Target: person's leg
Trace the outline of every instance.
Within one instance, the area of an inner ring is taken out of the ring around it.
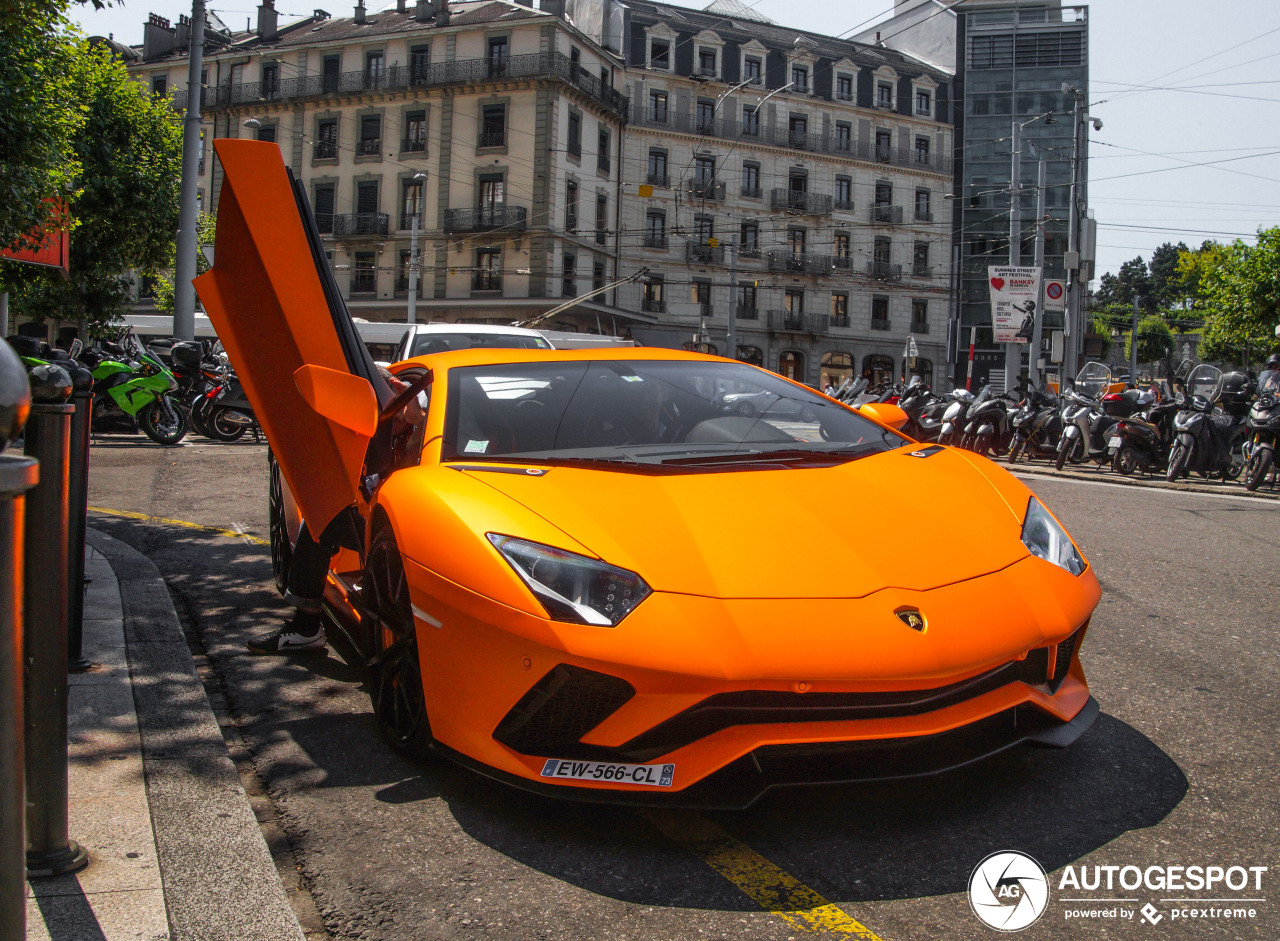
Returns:
[[[263,654],[284,653],[297,650],[322,649],[326,643],[322,619],[321,602],[329,565],[335,549],[315,542],[304,522],[298,536],[290,566],[286,599],[297,607],[291,620],[277,630],[248,641],[247,646],[251,652]]]

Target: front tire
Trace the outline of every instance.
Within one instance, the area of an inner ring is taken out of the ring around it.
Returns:
[[[1054,463],[1055,469],[1061,471],[1066,463],[1068,453],[1072,448],[1074,444],[1074,440],[1064,438],[1059,444],[1055,457]]]
[[[432,741],[422,684],[415,625],[407,579],[398,545],[390,526],[384,525],[376,531],[367,555],[361,591],[362,618],[368,631],[372,655],[367,663],[369,690],[375,716],[382,733],[392,747],[407,754],[418,755],[424,754]]]
[[[269,475],[269,536],[272,567],[275,585],[282,596],[286,594],[293,552],[293,548],[289,536],[283,496],[283,488],[281,470],[270,449],[268,453]]]
[[[1189,450],[1183,442],[1177,441],[1173,445],[1170,452],[1166,475],[1167,482],[1173,482],[1183,476],[1190,456]]]
[[[1270,447],[1255,448],[1244,471],[1244,487],[1250,491],[1256,491],[1266,478],[1271,468],[1273,460],[1273,453]]]
[[[188,429],[187,420],[181,409],[175,406],[172,402],[167,402],[171,414],[166,416],[165,398],[157,398],[143,408],[138,414],[138,423],[144,433],[152,440],[161,445],[169,446],[178,444],[185,436]]]
[[[1010,465],[1015,464],[1021,456],[1026,446],[1026,441],[1020,436],[1015,436],[1012,441],[1008,453],[1007,460]]]

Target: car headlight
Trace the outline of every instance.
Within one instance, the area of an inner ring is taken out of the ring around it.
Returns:
[[[619,623],[652,591],[639,575],[594,559],[560,549],[495,533],[487,533],[488,538],[538,599],[552,619],[583,624],[614,627]]]
[[[1075,546],[1065,531],[1039,501],[1036,497],[1032,496],[1029,501],[1021,536],[1022,542],[1033,555],[1050,562],[1077,576],[1084,571],[1085,565]]]

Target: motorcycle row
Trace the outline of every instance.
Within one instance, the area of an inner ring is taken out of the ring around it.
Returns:
[[[29,370],[48,364],[85,367],[92,374],[92,431],[96,434],[141,432],[160,445],[176,445],[191,431],[217,441],[236,441],[250,431],[260,440],[260,429],[243,389],[220,346],[199,341],[163,340],[145,346],[129,329],[112,338],[99,340],[87,349],[74,340],[70,351],[52,347],[36,338],[15,335],[7,338]]]
[[[1256,380],[1242,372],[1225,373],[1210,364],[1186,365],[1171,379],[1165,379],[1145,390],[1114,380],[1108,367],[1092,361],[1060,390],[1038,388],[1023,378],[1011,393],[996,393],[989,384],[976,394],[961,388],[939,395],[917,378],[904,387],[882,386],[868,390],[866,381],[845,382],[831,396],[854,406],[869,402],[895,402],[908,416],[902,431],[919,441],[962,447],[983,455],[1004,456],[1010,464],[1041,457],[1057,467],[1095,463],[1122,475],[1159,474],[1171,482],[1192,474],[1232,481],[1241,478],[1251,492],[1266,482],[1274,490],[1278,479],[1273,457],[1280,432],[1280,358],[1274,357]]]

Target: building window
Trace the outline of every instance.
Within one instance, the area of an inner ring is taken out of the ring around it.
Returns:
[[[578,183],[570,178],[566,183],[565,212],[565,227],[568,232],[576,232],[578,224]]]
[[[699,134],[715,134],[715,116],[716,104],[714,100],[704,99],[698,99],[696,106],[696,129]]]
[[[423,180],[408,179],[403,181],[402,198],[402,210],[399,228],[404,229],[411,229],[416,217],[420,230],[423,226],[423,220],[421,216],[423,200]]]
[[[653,313],[660,313],[665,312],[665,307],[663,287],[663,280],[659,277],[653,277],[643,282],[642,293],[642,302],[641,306],[643,311]]]
[[[279,64],[274,62],[263,64],[261,74],[261,92],[264,98],[277,94],[280,90],[279,69]]]
[[[752,84],[762,84],[762,62],[760,58],[752,56],[744,57],[743,66],[743,80]]]
[[[833,237],[833,250],[835,259],[838,263],[842,261],[846,263],[842,267],[848,267],[848,263],[850,258],[850,235],[846,232],[836,232]]]
[[[931,112],[931,93],[926,90],[921,90],[917,89],[915,93],[915,114],[922,116],[929,116]]]
[[[327,93],[336,91],[340,83],[341,67],[341,55],[325,55],[322,60],[322,91]]]
[[[410,53],[410,71],[409,78],[411,84],[425,84],[429,79],[429,46],[413,46]]]
[[[314,150],[314,159],[336,159],[338,155],[338,121],[334,119],[326,119],[318,122],[317,129],[317,138]]]
[[[597,291],[602,289],[606,282],[606,264],[604,260],[600,258],[593,259],[592,274],[592,289]]]
[[[576,254],[566,251],[563,255],[562,282],[562,296],[573,297],[577,295],[576,276]]]
[[[878,181],[875,185],[875,206],[887,207],[892,205],[892,183],[885,181]]]
[[[848,295],[844,293],[833,293],[831,297],[831,306],[830,313],[832,326],[841,327],[849,327],[848,303],[849,299]]]
[[[877,93],[876,104],[878,108],[893,109],[893,87],[892,83],[886,82],[881,82],[877,84]]]
[[[595,239],[598,244],[606,244],[608,225],[608,197],[604,194],[598,194],[596,198],[595,211],[595,226],[596,232]]]
[[[892,357],[882,354],[872,354],[863,358],[863,375],[868,378],[871,385],[878,385],[894,381],[895,362]],[[882,299],[885,303],[887,306],[887,299]]]
[[[931,277],[932,273],[929,260],[929,244],[926,242],[916,242],[914,246],[913,257],[913,268],[912,272],[914,277],[925,278]]]
[[[665,187],[669,185],[668,166],[668,154],[666,150],[651,149],[648,154],[647,183],[652,185]]]
[[[404,138],[402,142],[402,152],[426,153],[426,145],[427,135],[425,111],[413,111],[406,113],[405,118]]]
[[[650,40],[649,49],[649,69],[670,70],[670,43],[665,40]]]
[[[335,204],[335,184],[316,184],[314,191],[314,214],[318,231],[322,234],[327,234],[333,232],[333,219]]]
[[[807,93],[809,89],[809,70],[807,66],[802,66],[797,65],[792,66],[791,73],[792,86],[790,90],[797,93]]]
[[[803,381],[804,371],[804,355],[797,351],[783,351],[779,356],[778,373],[785,378],[798,382]]]
[[[475,268],[473,272],[472,289],[476,291],[502,291],[502,276],[501,249],[497,247],[483,247],[476,249],[475,257]]]
[[[739,285],[737,290],[736,307],[735,313],[738,319],[751,320],[758,319],[757,294],[757,288],[753,285]]]
[[[848,211],[854,209],[852,194],[852,178],[847,176],[836,176],[835,181],[834,209]]]
[[[919,299],[913,299],[912,304],[911,332],[926,334],[929,332],[928,325],[928,304],[927,300]]]
[[[838,74],[836,81],[836,99],[844,101],[853,101],[853,79],[851,75],[845,74]]]
[[[277,126],[273,124],[263,124],[256,130],[256,139],[260,141],[275,142],[277,133]]]
[[[889,330],[889,298],[875,295],[872,299],[872,313],[871,328],[877,330]],[[891,363],[889,368],[891,376],[892,370]]]
[[[581,139],[581,129],[582,119],[579,113],[571,111],[568,116],[567,152],[573,157],[580,158],[582,150]]]
[[[754,162],[744,162],[742,168],[742,188],[741,193],[743,197],[759,199],[762,195],[761,180],[761,169],[759,164]]]
[[[365,83],[367,88],[378,88],[384,84],[385,72],[385,57],[383,52],[380,50],[367,52],[365,58]]]
[[[737,347],[736,356],[737,360],[752,365],[759,367],[763,367],[764,363],[764,358],[762,350],[758,347],[750,345],[742,345]]]
[[[694,178],[694,195],[701,198],[714,198],[714,189],[716,182],[715,157],[707,155],[699,155],[695,157]]]
[[[482,110],[482,117],[479,147],[501,147],[506,145],[506,105],[485,105]]]
[[[502,76],[506,74],[509,56],[509,42],[507,37],[491,37],[488,42],[488,63],[490,76]]]
[[[790,253],[797,256],[805,254],[807,233],[805,228],[801,227],[789,227],[787,233],[787,242]]]
[[[597,171],[608,175],[611,168],[611,136],[608,128],[601,126],[598,133]]]
[[[661,210],[649,210],[646,215],[646,225],[644,239],[644,247],[651,248],[665,249],[667,245],[665,226],[665,212]]]
[[[360,132],[360,139],[357,146],[357,156],[381,156],[381,115],[366,115],[361,117]]]
[[[930,145],[929,138],[925,136],[915,136],[914,158],[916,163],[926,165],[930,163]]]
[[[152,76],[151,83],[151,94],[163,96],[167,93],[167,76]]]
[[[784,293],[784,312],[788,314],[797,316],[803,313],[804,309],[804,293],[803,289],[795,288],[787,288]]]
[[[351,286],[351,294],[368,294],[376,292],[376,279],[375,252],[355,252]]]
[[[701,75],[713,77],[717,75],[717,52],[714,48],[699,47],[698,52],[698,71]]]
[[[360,233],[374,234],[379,226],[377,216],[379,212],[379,183],[376,179],[356,183],[356,231]]]
[[[760,132],[760,127],[758,106],[744,106],[743,110],[742,125],[742,134],[745,136],[758,137]]]
[[[820,388],[824,390],[831,389],[837,389],[847,380],[852,379],[853,371],[853,358],[851,353],[835,351],[822,354],[820,362]]]
[[[710,282],[694,280],[691,285],[690,296],[690,302],[699,306],[699,317],[706,318],[710,315],[711,293],[711,286]]]
[[[649,112],[648,119],[655,123],[666,123],[668,119],[668,96],[666,92],[660,91],[650,91],[649,100]]]
[[[790,115],[788,119],[788,124],[790,139],[790,146],[797,148],[804,148],[807,143],[807,117],[804,115]]]
[[[745,222],[740,224],[739,242],[740,252],[745,253],[756,254],[759,250],[759,225],[755,222]]]
[[[919,378],[925,385],[932,386],[933,381],[932,364],[931,360],[922,357],[916,359],[913,366],[911,366],[911,375]]]
[[[933,222],[930,201],[930,190],[926,189],[917,189],[915,196],[915,217],[916,221],[927,222]]]
[[[847,152],[852,149],[852,126],[850,122],[837,121],[835,125],[836,134],[835,137],[836,150]]]
[[[892,158],[892,132],[887,129],[877,129],[875,137],[875,157],[877,161],[884,162],[889,162]]]

